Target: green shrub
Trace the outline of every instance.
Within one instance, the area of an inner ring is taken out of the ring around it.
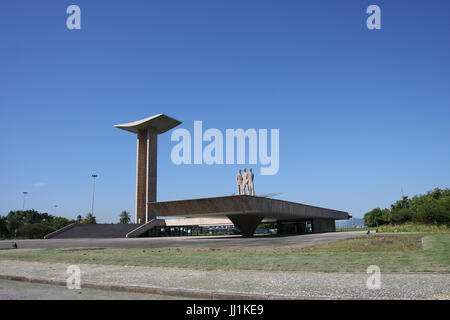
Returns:
[[[410,221],[412,221],[414,213],[410,208],[400,208],[402,209],[397,209],[391,210],[391,220],[390,222],[395,224],[400,223],[404,223]]]
[[[44,238],[45,235],[50,233],[56,230],[56,229],[39,223],[36,223],[32,224],[27,224],[20,227],[17,231],[17,236],[21,238],[34,239],[40,239]]]
[[[430,232],[434,233],[441,232],[450,232],[450,228],[447,225],[443,224],[439,225],[429,224],[405,223],[403,224],[393,225],[384,225],[378,228],[379,233],[380,232]]]
[[[390,214],[388,209],[381,210],[380,208],[376,208],[369,212],[364,215],[364,224],[368,227],[376,227],[381,225],[388,224],[390,221]]]
[[[364,216],[364,222],[368,227],[379,226],[387,224],[400,224],[408,222],[413,222],[421,224],[443,224],[448,225],[450,222],[450,189],[443,189],[435,188],[434,190],[430,191],[423,195],[416,195],[410,199],[406,196],[392,204],[390,209],[384,209],[376,208],[368,212]]]
[[[51,227],[57,230],[62,228],[72,223],[74,223],[74,221],[63,217],[56,217],[52,219],[50,225]]]
[[[9,236],[9,232],[7,226],[7,221],[6,217],[0,216],[0,238],[7,238],[5,237]]]

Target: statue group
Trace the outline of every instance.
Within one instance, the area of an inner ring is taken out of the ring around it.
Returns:
[[[238,188],[238,195],[245,195],[246,193],[246,188],[248,191],[248,195],[254,196],[255,195],[254,190],[254,175],[252,171],[252,168],[249,169],[249,172],[246,171],[245,167],[242,174],[240,168],[236,177],[236,180]]]

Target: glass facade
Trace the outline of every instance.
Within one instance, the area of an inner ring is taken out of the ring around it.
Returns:
[[[234,226],[212,226],[208,227],[192,226],[166,226],[164,227],[155,227],[151,229],[140,235],[140,237],[166,237],[189,236],[212,235],[233,234],[235,229]]]
[[[142,236],[151,237],[165,237],[184,236],[191,236],[192,234],[192,227],[187,227],[182,226],[178,227],[169,227],[165,226],[167,227],[157,227],[153,228],[146,232],[146,233],[147,234]]]
[[[277,233],[280,234],[297,234],[312,233],[312,224],[310,220],[305,220],[307,221],[278,221],[277,226]]]

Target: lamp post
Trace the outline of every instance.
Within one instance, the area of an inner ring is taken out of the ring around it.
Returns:
[[[56,209],[58,206],[59,205],[54,205],[54,214],[56,217]]]
[[[93,187],[92,200],[91,213],[93,217],[94,214],[94,203],[95,187],[95,178],[99,177],[97,176],[99,175],[93,174],[91,176],[93,179]]]
[[[23,204],[22,211],[24,211],[25,205],[25,201],[26,195],[29,193],[24,191],[23,193],[24,197],[23,200]]]

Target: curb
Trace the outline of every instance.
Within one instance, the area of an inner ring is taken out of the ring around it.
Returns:
[[[235,292],[215,291],[199,290],[176,288],[167,288],[152,286],[134,286],[101,284],[85,282],[86,283],[82,283],[82,288],[86,288],[106,290],[128,292],[154,294],[159,295],[180,297],[204,300],[346,300],[346,298],[317,297],[291,296],[268,294],[251,294]],[[0,275],[0,279],[6,280],[53,285],[66,286],[66,281],[53,279],[41,278],[32,278],[23,276],[7,275]]]

